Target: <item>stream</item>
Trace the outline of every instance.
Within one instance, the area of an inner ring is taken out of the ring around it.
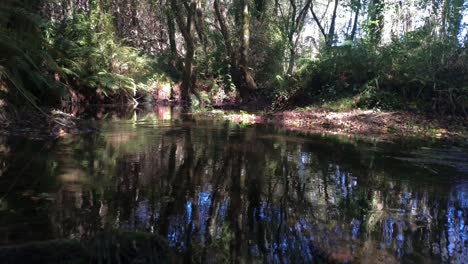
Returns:
[[[219,120],[199,119],[184,115],[175,107],[161,106],[149,111],[137,111],[121,115],[110,114],[92,122],[100,132],[63,137],[55,140],[29,139],[18,136],[0,137],[0,248],[59,239],[85,241],[105,230],[116,230],[154,234],[164,238],[176,261],[217,263],[228,262],[253,263],[309,263],[313,262],[366,263],[468,263],[468,150],[426,144],[371,142],[352,138],[291,132],[260,124],[246,125]]]

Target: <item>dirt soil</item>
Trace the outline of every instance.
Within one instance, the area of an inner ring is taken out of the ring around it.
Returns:
[[[324,133],[351,136],[357,136],[367,138],[390,141],[403,138],[410,138],[414,137],[422,139],[436,140],[448,143],[457,143],[463,145],[468,145],[468,118],[456,117],[436,118],[405,112],[384,112],[372,110],[355,110],[344,112],[332,112],[321,109],[300,109],[275,112],[255,112],[251,113],[243,112],[224,112],[222,118],[241,123],[260,123],[276,125],[287,129],[298,130],[314,133]]]

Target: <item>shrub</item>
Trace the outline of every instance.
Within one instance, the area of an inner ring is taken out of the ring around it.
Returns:
[[[47,33],[51,54],[59,66],[59,74],[62,81],[83,93],[91,96],[97,93],[112,98],[122,96],[130,98],[134,96],[138,89],[147,89],[148,80],[154,77],[152,67],[155,62],[150,57],[141,55],[137,49],[125,46],[117,40],[112,23],[112,17],[96,8],[89,14],[81,13],[62,24],[50,24]]]
[[[317,60],[307,62],[299,68],[295,75],[282,82],[297,88],[288,90],[283,88],[284,84],[278,86],[278,94],[286,93],[283,97],[293,101],[295,105],[299,99],[311,103],[320,103],[338,100],[349,97],[357,98],[355,106],[368,108],[399,109],[431,111],[440,114],[446,114],[467,115],[468,103],[468,57],[466,53],[466,49],[457,42],[449,41],[432,36],[430,27],[423,27],[417,31],[409,33],[401,39],[395,39],[387,45],[377,48],[359,40],[353,43],[336,47],[323,51]]]

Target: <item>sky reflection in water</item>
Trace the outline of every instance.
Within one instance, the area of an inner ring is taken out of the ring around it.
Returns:
[[[466,225],[468,204],[468,174],[459,163],[454,166],[412,161],[416,147],[361,143],[349,139],[299,135],[281,132],[262,126],[243,127],[219,121],[182,120],[175,110],[161,107],[153,114],[135,115],[131,119],[100,122],[102,133],[98,135],[87,135],[50,142],[5,138],[0,141],[0,190],[5,194],[0,205],[0,232],[2,245],[58,238],[89,238],[104,228],[112,228],[150,232],[166,237],[171,247],[182,256],[189,254],[192,260],[218,262],[222,261],[315,262],[326,257],[341,262],[354,261],[360,263],[437,262],[468,263],[468,230]],[[463,160],[467,153],[460,152],[455,155]]]

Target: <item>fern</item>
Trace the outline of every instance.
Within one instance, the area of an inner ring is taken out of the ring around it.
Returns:
[[[55,92],[56,85],[51,82],[43,68],[53,69],[58,66],[47,52],[43,36],[41,32],[42,28],[45,24],[40,16],[31,11],[28,6],[24,1],[8,1],[0,6],[0,58],[0,77],[8,83],[28,102],[38,109],[38,97],[48,97]]]
[[[51,98],[57,98],[67,89],[58,89],[66,86],[89,95],[101,92],[109,97],[121,95],[133,97],[138,89],[145,89],[148,82],[154,78],[154,59],[141,55],[137,49],[123,45],[116,36],[111,15],[101,11],[98,4],[94,5],[89,13],[77,13],[64,22],[45,21],[27,5],[28,0],[6,0],[0,7],[0,78],[7,81],[27,101],[37,108]]]

